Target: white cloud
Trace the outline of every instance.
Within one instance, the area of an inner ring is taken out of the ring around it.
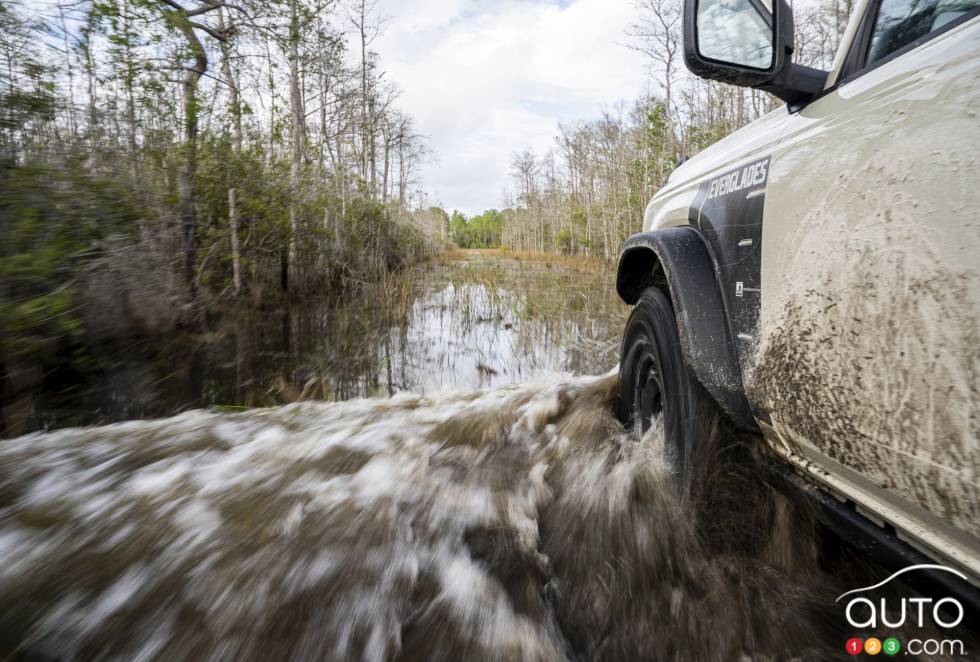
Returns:
[[[532,148],[540,154],[552,147],[558,122],[592,118],[618,101],[636,99],[646,87],[646,61],[623,45],[625,29],[636,13],[630,0],[569,0],[548,2],[527,0],[383,0],[380,11],[391,18],[374,46],[389,77],[403,89],[400,106],[415,118],[421,132],[427,135],[440,160],[426,167],[422,176],[431,200],[471,214],[502,205],[502,190],[509,185],[508,174],[510,155],[516,149]]]

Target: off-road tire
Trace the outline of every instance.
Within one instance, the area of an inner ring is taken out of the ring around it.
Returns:
[[[698,471],[698,456],[717,414],[717,407],[693,376],[684,362],[672,304],[659,288],[649,286],[641,295],[634,307],[625,329],[620,362],[618,415],[623,424],[640,434],[646,433],[655,418],[660,414],[663,424],[665,460],[677,479],[678,490],[683,497],[691,496]]]

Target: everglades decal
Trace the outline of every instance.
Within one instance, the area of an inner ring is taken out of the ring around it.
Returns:
[[[741,169],[709,181],[707,200],[737,192],[747,188],[766,185],[768,170],[768,159],[748,165]]]
[[[689,222],[700,229],[710,244],[722,278],[725,302],[734,332],[737,353],[743,370],[748,366],[755,350],[758,337],[761,302],[761,250],[763,213],[770,161],[768,156],[702,182],[689,210]]]

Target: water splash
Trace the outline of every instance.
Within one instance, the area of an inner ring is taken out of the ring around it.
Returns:
[[[577,378],[553,375],[522,386],[327,404],[305,403],[232,415],[196,411],[170,419],[35,435],[0,442],[0,652],[27,659],[596,660],[826,659],[845,640],[826,628],[836,586],[823,584],[808,555],[812,546],[790,504],[770,493],[752,472],[726,472],[728,489],[739,498],[678,503],[657,448],[656,431],[641,442],[626,434],[610,414],[616,376]],[[732,503],[745,503],[749,493],[758,499],[748,516],[726,517]],[[735,531],[750,531],[754,545],[736,544]]]

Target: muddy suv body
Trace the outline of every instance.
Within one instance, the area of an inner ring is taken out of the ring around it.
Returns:
[[[625,302],[636,305],[645,289],[656,286],[671,299],[683,361],[698,383],[739,427],[757,432],[792,471],[879,532],[870,535],[895,541],[963,573],[975,585],[980,583],[980,429],[977,408],[980,381],[980,2],[865,0],[858,3],[831,71],[821,72],[791,64],[792,17],[784,2],[777,2],[775,18],[759,0],[700,0],[688,0],[685,10],[685,59],[698,75],[773,91],[788,103],[710,147],[677,168],[646,209],[643,232],[627,241],[620,259],[617,288]],[[738,31],[710,33],[713,7],[723,6],[727,16],[756,12]],[[734,37],[757,29],[764,39]]]

